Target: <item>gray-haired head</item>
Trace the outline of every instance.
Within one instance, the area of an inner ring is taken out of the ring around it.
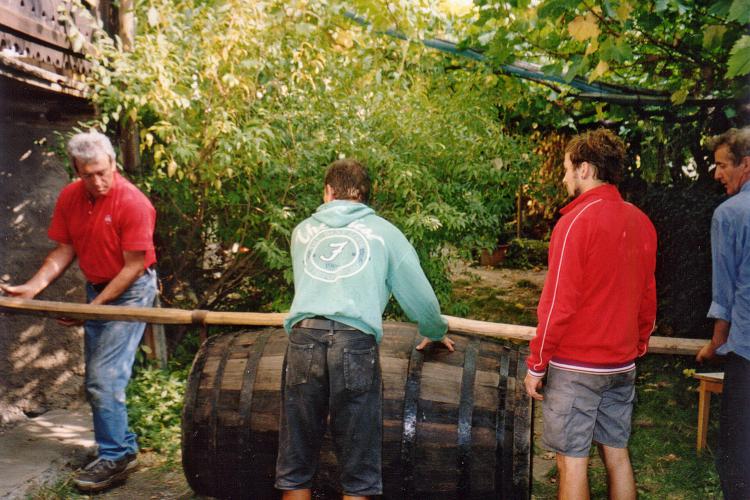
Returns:
[[[76,171],[78,164],[85,165],[94,162],[104,155],[108,156],[114,163],[115,159],[115,153],[112,144],[107,136],[97,131],[91,130],[92,131],[75,134],[69,141],[67,145],[67,151]]]
[[[744,127],[740,129],[732,128],[723,133],[709,138],[706,144],[709,149],[714,152],[720,147],[724,145],[728,146],[730,153],[735,164],[739,163],[743,157],[750,156],[750,127]]]

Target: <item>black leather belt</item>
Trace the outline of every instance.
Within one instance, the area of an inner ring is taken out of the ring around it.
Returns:
[[[111,281],[107,281],[105,282],[96,284],[89,282],[89,283],[96,292],[101,293],[106,287],[110,282]],[[155,269],[155,265],[152,265],[147,268],[144,271],[141,275],[141,276],[147,272],[148,271],[156,270]]]
[[[332,320],[324,318],[310,318],[299,321],[294,327],[297,328],[304,328],[330,331],[328,330],[341,331],[358,331],[357,329],[345,324]]]
[[[90,284],[92,287],[96,292],[101,293],[106,287],[110,282],[109,281],[97,284],[91,283]]]

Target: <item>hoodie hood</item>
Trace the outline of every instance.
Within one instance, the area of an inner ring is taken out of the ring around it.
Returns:
[[[313,219],[326,225],[326,226],[335,228],[347,226],[352,222],[374,213],[373,209],[362,203],[345,200],[334,200],[318,207],[316,211],[312,216]]]

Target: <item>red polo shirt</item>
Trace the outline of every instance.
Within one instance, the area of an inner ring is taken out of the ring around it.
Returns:
[[[149,199],[136,187],[115,171],[113,185],[106,195],[93,200],[85,189],[83,182],[79,179],[66,186],[59,195],[48,232],[49,238],[62,244],[72,244],[79,261],[79,265],[87,280],[95,284],[103,283],[111,280],[120,272],[124,265],[123,251],[146,251],[144,266],[148,267],[156,262],[153,240],[156,213]]]

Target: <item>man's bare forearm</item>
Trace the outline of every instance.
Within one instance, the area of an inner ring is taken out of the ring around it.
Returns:
[[[32,298],[41,292],[61,275],[75,258],[75,252],[72,245],[64,244],[60,244],[49,253],[40,267],[33,277],[23,284],[15,287],[3,287],[11,294],[23,296],[27,298]]]
[[[116,299],[124,292],[144,273],[145,252],[123,252],[125,263],[123,267],[120,271],[107,285],[91,303],[93,305],[102,305]]]
[[[727,342],[730,326],[730,322],[720,319],[715,319],[712,339],[697,353],[696,358],[699,362],[711,360],[715,355],[717,349]]]
[[[711,340],[711,344],[714,349],[716,349],[727,342],[730,326],[730,322],[720,319],[715,319],[714,326],[713,335]]]

